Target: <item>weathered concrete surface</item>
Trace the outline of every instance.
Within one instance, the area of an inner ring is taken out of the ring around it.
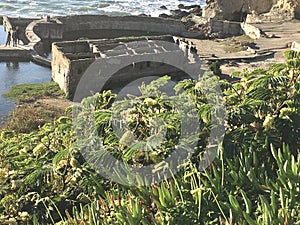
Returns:
[[[33,50],[42,56],[47,52],[51,50],[51,43],[55,41],[64,40],[75,40],[81,37],[90,38],[110,38],[134,36],[148,36],[168,34],[190,37],[198,37],[204,34],[200,31],[188,31],[184,25],[180,20],[169,19],[137,16],[117,16],[113,17],[104,15],[78,15],[63,17],[38,19],[34,20],[30,19],[13,18],[3,17],[3,22],[5,26],[8,29],[12,27],[19,26],[22,34],[26,36],[23,41],[25,43]]]
[[[7,31],[12,29],[13,27],[11,24],[11,23],[7,16],[3,16],[2,18],[2,22],[4,29],[5,32],[7,32]]]
[[[27,38],[29,41],[29,47],[30,47],[40,55],[43,56],[46,52],[51,51],[51,49],[47,49],[45,42],[50,42],[50,43],[55,40],[62,40],[63,36],[63,26],[61,22],[57,20],[50,20],[49,22],[48,18],[44,18],[36,21],[31,22],[26,28],[25,30],[25,34]]]
[[[25,45],[29,44],[28,43],[28,40],[25,35],[25,30],[28,25],[32,22],[38,19],[34,18],[36,19],[30,18],[25,18],[17,17],[19,18],[12,17],[2,16],[2,23],[4,27],[5,32],[13,27],[19,27],[20,33],[20,38]]]
[[[29,40],[29,44],[28,45],[32,50],[36,51],[39,55],[43,55],[45,51],[44,48],[41,38],[34,32],[34,28],[37,24],[37,22],[35,21],[33,21],[26,27],[25,34],[28,40]]]
[[[221,34],[217,36],[233,36],[242,34],[241,28],[241,24],[238,22],[234,22],[226,20],[211,20],[210,23],[211,30],[210,33],[214,33],[219,34],[217,33]]]
[[[261,36],[261,32],[259,28],[258,28],[253,25],[245,23],[241,23],[241,27],[245,35],[246,35],[255,40],[260,38]]]
[[[222,69],[226,75],[233,71],[242,70],[246,68],[253,68],[264,67],[273,63],[284,62],[283,52],[290,49],[292,42],[300,40],[300,21],[295,20],[283,23],[265,23],[255,24],[256,29],[264,34],[258,39],[252,39],[241,36],[223,39],[211,40],[185,39],[190,43],[194,43],[197,48],[198,53],[203,60],[208,60],[213,61],[220,60],[229,62]],[[115,40],[90,40],[70,42],[61,42],[56,45],[58,58],[52,62],[53,70],[53,77],[60,85],[69,96],[73,96],[72,90],[75,90],[83,72],[87,68],[97,59],[108,57],[118,57],[123,54],[127,58],[131,58],[131,54],[129,50],[124,51],[116,50],[121,39]],[[129,80],[138,77],[131,77],[127,75],[132,73],[133,67],[127,66],[124,70],[114,77],[115,80],[109,84],[123,85]],[[158,71],[167,71],[163,69],[171,69],[158,64],[149,64],[150,68],[159,68]],[[236,51],[228,52],[228,47],[242,44],[243,49]],[[136,68],[147,68],[147,63],[136,64]],[[186,45],[182,45],[182,49],[189,49]],[[144,75],[140,70],[137,74]],[[139,47],[136,51],[139,52]],[[239,25],[241,23],[234,23]],[[231,65],[238,65],[237,67]]]
[[[41,56],[37,54],[31,54],[31,61],[39,65],[46,67],[51,68],[51,60]]]
[[[294,41],[291,46],[291,50],[298,52],[300,52],[300,44],[298,42]]]
[[[83,73],[90,64],[95,60],[93,54],[89,54],[89,57],[85,58],[80,58],[80,56],[86,54],[84,53],[89,53],[88,43],[85,41],[79,41],[74,43],[72,42],[68,42],[54,43],[52,49],[52,61],[51,65],[52,69],[52,78],[55,82],[59,84],[60,88],[66,93],[66,95],[71,97],[74,92],[79,81]]]
[[[72,33],[74,36],[75,34],[71,32],[89,31],[98,31],[98,33],[93,35],[98,35],[97,39],[98,38],[113,38],[130,36],[153,35],[175,35],[187,37],[195,37],[203,35],[200,31],[188,31],[184,25],[180,20],[177,20],[165,18],[145,17],[141,16],[117,16],[95,15],[74,15],[76,16],[58,17],[58,18],[64,25],[64,34]]]
[[[16,47],[6,47],[3,45],[1,45],[0,48],[0,61],[30,61],[31,59],[31,51],[29,50],[24,49]]]
[[[196,60],[192,56],[192,45],[179,38],[174,38],[171,36],[158,36],[160,37],[134,38],[123,38],[107,40],[94,40],[70,42],[64,42],[54,43],[52,49],[52,78],[70,98],[79,97],[74,95],[79,82],[88,82],[89,84],[82,84],[87,89],[79,90],[81,97],[89,95],[92,91],[96,92],[105,89],[112,89],[119,88],[128,83],[137,79],[149,76],[159,76],[167,74],[175,78],[183,77],[187,75],[179,69],[170,65],[181,65],[180,58],[175,55],[180,53],[192,63]],[[82,81],[82,77],[85,73],[86,69],[89,68],[96,59],[99,66],[95,69],[99,71],[87,79]],[[110,62],[120,62],[123,66],[114,72],[115,67]],[[171,60],[179,60],[178,62],[171,64],[167,62]],[[80,99],[76,99],[78,102]]]

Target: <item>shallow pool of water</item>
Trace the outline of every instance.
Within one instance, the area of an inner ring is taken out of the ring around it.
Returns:
[[[37,83],[46,82],[51,80],[51,69],[39,66],[31,62],[0,62],[0,123],[4,121],[8,114],[14,109],[15,105],[13,102],[1,96],[5,93],[13,86],[18,84],[31,83]],[[6,36],[2,26],[0,26],[0,44],[4,44]]]
[[[18,84],[31,83],[37,83],[46,82],[51,80],[51,72],[49,68],[45,68],[34,64],[30,62],[0,62],[0,121],[4,119],[10,112],[10,111],[14,109],[15,105],[12,101],[7,99],[2,96],[5,93],[13,86]]]

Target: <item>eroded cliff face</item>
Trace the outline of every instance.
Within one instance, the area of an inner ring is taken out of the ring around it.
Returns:
[[[282,15],[283,14],[292,18],[295,18],[300,19],[300,0],[277,0],[275,4],[273,6],[270,12],[274,14]]]
[[[244,21],[247,14],[260,15],[266,14],[270,17],[274,17],[275,20],[276,16],[280,15],[281,17],[284,16],[288,19],[297,18],[300,16],[300,0],[207,0],[207,5],[203,11],[203,16],[207,18],[211,18],[218,19],[236,21]]]

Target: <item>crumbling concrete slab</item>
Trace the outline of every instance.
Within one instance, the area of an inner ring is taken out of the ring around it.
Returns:
[[[298,42],[294,41],[293,43],[292,41],[291,50],[298,52],[300,52],[300,44]]]
[[[261,33],[260,29],[250,24],[245,23],[241,23],[241,27],[243,31],[245,34],[246,35],[255,40],[259,39],[261,37]]]

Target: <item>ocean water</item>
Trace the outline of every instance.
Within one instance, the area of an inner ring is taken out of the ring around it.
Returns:
[[[157,16],[162,13],[169,13],[169,10],[177,8],[178,4],[191,5],[197,4],[202,6],[205,5],[205,0],[170,0],[166,1],[158,0],[140,0],[136,1],[132,0],[65,0],[50,0],[46,1],[40,0],[1,0],[0,7],[0,15],[31,17],[38,17],[47,15],[54,16],[61,15],[84,14],[96,14],[119,15],[137,15],[142,13],[153,16]],[[159,9],[163,5],[167,6],[168,10]]]

